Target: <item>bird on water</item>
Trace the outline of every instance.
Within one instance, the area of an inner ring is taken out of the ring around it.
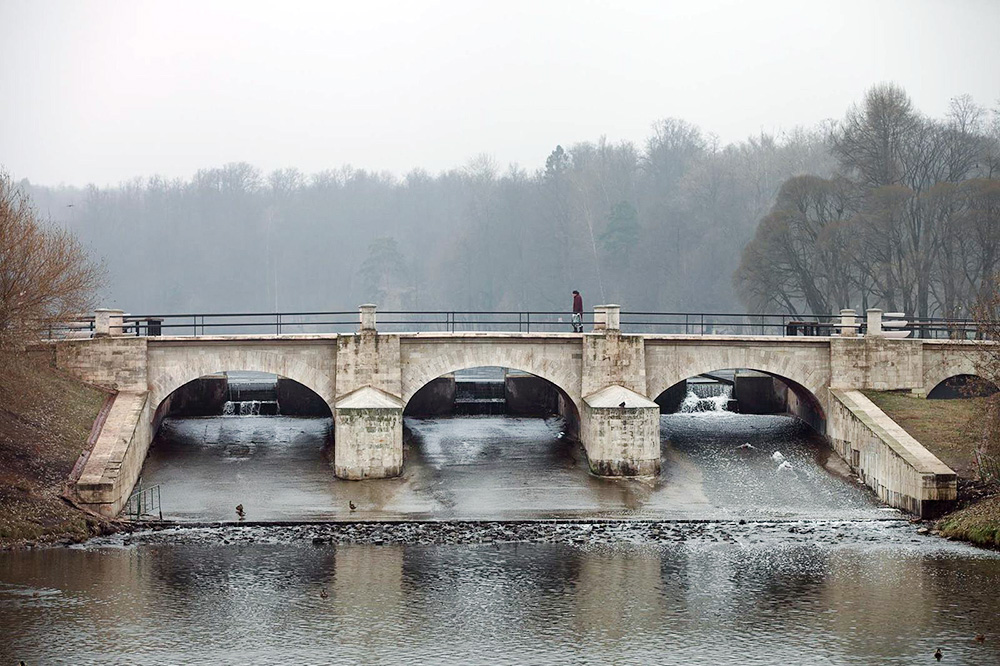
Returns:
[[[320,593],[320,598],[325,599],[329,598],[329,594],[326,588],[323,588]]]
[[[986,639],[985,634],[981,633],[978,633],[975,637],[975,641],[979,643],[984,643]]]
[[[238,516],[241,520],[245,518],[245,514],[244,509],[242,504],[238,504],[236,507],[236,512]]]
[[[941,661],[941,660],[943,656],[942,652],[940,648],[937,648],[935,652],[934,651],[934,656],[937,661]]]

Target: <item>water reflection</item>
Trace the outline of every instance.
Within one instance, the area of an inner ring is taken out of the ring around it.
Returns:
[[[200,663],[570,663],[611,661],[615,663],[908,663],[927,659],[939,643],[952,663],[993,663],[1000,658],[1000,640],[971,641],[977,631],[995,632],[995,591],[1000,583],[1000,560],[995,556],[926,539],[912,546],[786,544],[779,540],[751,547],[698,539],[682,544],[563,546],[535,544],[468,546],[384,546],[193,542],[118,548],[61,549],[0,554],[0,624],[3,628],[2,657],[38,662],[187,664]]]

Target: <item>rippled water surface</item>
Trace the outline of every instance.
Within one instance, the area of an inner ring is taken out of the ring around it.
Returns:
[[[625,518],[725,519],[736,518],[876,518],[896,514],[881,508],[868,491],[841,475],[845,471],[827,444],[796,419],[778,416],[742,416],[724,412],[662,416],[662,474],[654,480],[599,479],[590,474],[583,449],[562,436],[563,420],[498,416],[463,418],[408,419],[403,475],[396,479],[358,482],[338,480],[331,469],[330,419],[274,417],[228,417],[167,419],[160,431],[143,470],[144,485],[160,484],[164,517],[183,520],[235,520],[235,505],[243,504],[248,520],[438,519]],[[778,451],[789,464],[783,469],[771,456]]]
[[[662,475],[656,480],[608,480],[590,476],[581,447],[565,440],[560,419],[408,419],[404,476],[393,480],[354,482],[337,481],[329,467],[329,419],[238,417],[168,420],[143,470],[144,484],[159,483],[166,516],[189,520],[233,520],[235,504],[243,503],[249,520],[429,519],[433,522],[174,529],[93,540],[84,546],[0,553],[0,663],[129,664],[583,664],[932,664],[934,648],[941,647],[947,664],[1000,664],[1000,556],[923,535],[856,483],[818,437],[792,418],[705,413],[662,417]],[[538,518],[569,520],[604,518],[605,523],[440,523],[452,519],[512,520]]]
[[[941,646],[950,664],[988,664],[1000,661],[996,592],[1000,587],[1000,561],[992,554],[913,534],[912,527],[875,522],[848,543],[827,543],[735,534],[736,542],[720,542],[702,535],[677,543],[626,543],[591,545],[499,544],[432,546],[313,545],[308,540],[268,542],[266,528],[257,528],[237,544],[198,538],[115,547],[102,545],[0,554],[0,650],[6,662],[96,664],[540,663],[728,663],[929,664],[934,648]],[[991,634],[984,645],[972,640],[980,630]]]

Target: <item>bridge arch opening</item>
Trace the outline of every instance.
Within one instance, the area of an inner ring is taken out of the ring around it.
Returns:
[[[163,517],[180,520],[250,520],[325,519],[330,509],[334,446],[332,412],[326,401],[306,385],[275,374],[258,371],[223,371],[186,382],[166,396],[155,409],[152,425],[153,438],[140,474],[140,487],[158,486]]]
[[[749,368],[727,368],[707,371],[681,380],[658,394],[653,400],[660,406],[661,414],[669,414],[681,412],[722,411],[751,415],[784,414],[795,416],[821,434],[826,431],[826,415],[821,402],[813,392],[801,384],[787,377],[770,372]]]
[[[155,408],[153,419],[154,435],[164,419],[170,417],[242,416],[294,416],[332,418],[332,412],[325,400],[309,387],[295,380],[271,373],[256,371],[236,371],[230,370],[205,375],[189,381],[170,392]]]
[[[985,397],[995,394],[999,389],[996,385],[980,376],[971,374],[957,374],[939,382],[927,393],[927,399],[955,399]]]
[[[564,421],[563,437],[574,440],[579,437],[580,417],[577,405],[564,389],[550,380],[519,369],[494,366],[479,366],[454,370],[429,381],[414,392],[404,407],[404,417],[422,418],[452,416],[503,416],[548,418],[559,417]]]

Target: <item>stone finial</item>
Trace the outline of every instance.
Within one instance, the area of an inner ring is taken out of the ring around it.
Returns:
[[[604,306],[606,315],[605,316],[605,328],[608,330],[620,330],[620,305],[616,304],[609,304]]]
[[[842,309],[840,312],[841,317],[840,322],[840,333],[841,337],[853,337],[857,336],[858,328],[859,326],[856,317],[856,311],[852,309]]]
[[[363,304],[359,306],[360,316],[360,331],[376,331],[376,312],[377,306],[374,304]]]
[[[112,335],[122,335],[124,311],[119,309],[113,309],[101,308],[95,310],[94,317],[95,322],[94,337],[106,337]]]
[[[882,324],[882,320],[883,310],[876,308],[869,308],[867,311],[867,328],[866,337],[883,337]]]

